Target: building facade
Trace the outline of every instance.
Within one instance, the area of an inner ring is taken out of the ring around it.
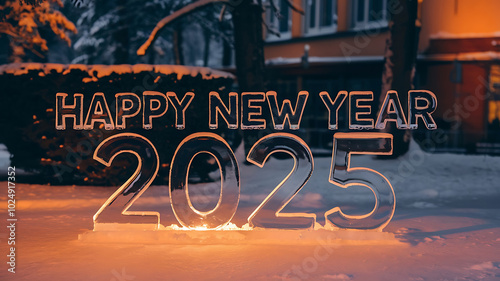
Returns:
[[[434,92],[438,98],[438,108],[434,114],[441,135],[434,140],[432,150],[461,152],[500,154],[500,21],[498,17],[500,1],[490,0],[479,1],[469,0],[419,0],[418,5],[419,44],[414,85],[416,89],[425,89]],[[276,1],[280,16],[276,17],[270,4],[266,6],[266,38],[265,55],[272,88],[292,97],[300,90],[308,90],[311,95],[317,95],[321,90],[334,94],[341,90],[354,91],[373,91],[377,102],[380,94],[386,42],[390,35],[388,26],[390,11],[398,13],[398,1],[386,0],[293,0],[293,4],[304,9],[304,15],[294,12],[284,0]],[[303,121],[308,128],[306,138],[313,142],[312,146],[327,148],[331,143],[331,132],[325,130],[328,117],[319,107],[324,107],[319,99],[311,99],[306,117]],[[347,112],[345,108],[339,112],[340,131],[345,127]],[[417,139],[432,138],[429,132],[414,132]]]

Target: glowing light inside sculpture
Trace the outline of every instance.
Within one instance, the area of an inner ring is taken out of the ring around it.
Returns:
[[[215,229],[239,229],[230,223],[238,207],[240,192],[240,182],[239,163],[227,142],[219,135],[209,132],[198,132],[188,136],[178,146],[170,163],[169,193],[172,210],[182,229],[198,230]],[[330,175],[324,175],[325,184],[347,189],[353,186],[368,188],[374,194],[375,204],[371,211],[362,215],[347,215],[338,206],[324,212],[325,229],[351,229],[382,230],[390,221],[395,211],[395,193],[388,179],[373,169],[350,166],[351,155],[356,154],[391,155],[393,150],[393,138],[391,134],[372,132],[343,132],[333,134],[333,148]],[[290,133],[276,132],[263,137],[254,144],[246,157],[249,162],[262,168],[273,153],[281,152],[290,155],[295,163],[289,174],[275,187],[270,187],[270,193],[254,210],[249,216],[247,230],[254,227],[269,228],[318,229],[316,213],[292,212],[282,211],[307,183],[314,170],[314,160],[309,146],[299,137]],[[141,229],[159,229],[162,223],[159,212],[127,210],[148,189],[158,172],[160,161],[154,144],[141,135],[133,133],[121,133],[105,139],[94,152],[94,159],[108,167],[112,165],[113,159],[121,153],[132,153],[138,160],[138,165],[133,175],[107,199],[94,216],[94,230],[105,229],[106,225],[133,225]],[[56,129],[63,130],[67,128],[67,118],[73,119],[73,130],[92,130],[97,122],[103,124],[105,130],[126,129],[127,118],[133,118],[142,111],[143,129],[153,129],[154,118],[161,118],[169,109],[169,103],[175,112],[175,127],[180,130],[186,129],[185,112],[195,97],[195,93],[187,92],[180,101],[176,93],[171,92],[165,93],[146,91],[141,98],[134,93],[119,93],[115,94],[116,116],[112,116],[103,93],[95,93],[88,109],[84,110],[83,95],[75,93],[71,104],[66,93],[57,93],[56,98]],[[405,117],[397,92],[389,90],[375,120],[369,117],[373,109],[365,103],[373,100],[373,92],[352,92],[340,91],[334,99],[326,91],[319,94],[329,114],[328,129],[338,130],[338,110],[348,99],[349,115],[349,129],[384,129],[388,122],[394,122],[398,129],[417,129],[419,118],[430,130],[438,128],[432,116],[437,104],[436,96],[431,91],[417,90],[408,92],[408,111]],[[294,107],[290,100],[285,100],[279,106],[276,92],[264,92],[230,93],[226,102],[215,91],[209,94],[209,108],[208,125],[209,129],[217,129],[225,124],[228,129],[267,129],[266,119],[262,118],[263,106],[267,100],[273,128],[279,131],[287,126],[292,130],[299,129],[309,93],[305,91],[298,92]],[[200,154],[209,154],[214,158],[220,171],[221,184],[218,202],[212,210],[202,211],[195,208],[190,200],[188,177],[193,159]]]

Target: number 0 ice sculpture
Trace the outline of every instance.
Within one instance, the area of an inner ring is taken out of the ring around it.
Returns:
[[[210,229],[215,229],[220,228],[229,223],[236,211],[238,205],[240,192],[239,171],[235,156],[227,142],[218,135],[210,133],[195,133],[184,139],[177,149],[172,160],[169,181],[170,199],[175,216],[181,225],[188,228],[193,228],[202,227]],[[199,153],[208,153],[214,157],[220,170],[221,176],[221,185],[219,199],[215,208],[207,212],[202,212],[198,210],[193,206],[189,197],[188,186],[188,180],[189,170],[192,161]]]

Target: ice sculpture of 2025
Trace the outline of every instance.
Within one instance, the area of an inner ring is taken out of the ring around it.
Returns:
[[[206,132],[198,132],[188,136],[178,145],[170,165],[169,190],[171,207],[179,223],[186,229],[222,229],[232,220],[238,206],[240,193],[240,179],[239,166],[234,153],[227,142],[217,134]],[[350,168],[350,159],[352,154],[391,155],[393,150],[393,136],[387,133],[371,132],[341,132],[333,134],[333,148],[329,182],[339,187],[363,186],[372,191],[375,198],[374,208],[367,214],[355,216],[345,214],[338,206],[325,212],[325,229],[340,229],[381,230],[390,222],[395,210],[395,194],[390,182],[384,175],[372,169],[360,167]],[[246,157],[247,161],[262,168],[272,153],[283,152],[293,157],[294,165],[291,171],[255,209],[248,218],[248,227],[277,228],[316,228],[316,213],[285,213],[281,211],[305,185],[311,176],[314,166],[313,156],[309,147],[302,139],[293,134],[278,132],[263,137],[254,144]],[[134,202],[147,190],[157,175],[159,168],[159,157],[155,146],[143,136],[133,133],[120,133],[104,140],[95,150],[93,158],[106,166],[111,166],[114,158],[121,153],[131,153],[137,157],[138,165],[133,175],[107,199],[94,216],[94,231],[103,225],[120,223],[150,225],[157,230],[161,224],[159,212],[129,211]],[[83,121],[83,95],[75,93],[73,105],[66,104],[67,93],[56,94],[56,129],[66,130],[66,118],[73,118],[73,129],[93,129],[95,122],[104,123],[106,130],[126,128],[126,119],[136,116],[143,109],[143,127],[150,130],[153,126],[153,119],[164,115],[170,102],[176,111],[176,129],[185,129],[185,110],[195,97],[194,93],[186,93],[181,102],[174,92],[164,93],[145,91],[142,100],[134,93],[116,93],[116,118],[114,123],[103,93],[94,94],[85,121]],[[361,103],[374,100],[371,91],[353,92],[340,91],[333,101],[327,91],[319,94],[329,113],[329,130],[337,130],[338,109],[349,96],[349,129],[384,129],[388,121],[395,122],[398,129],[418,129],[418,118],[422,119],[427,129],[437,129],[436,124],[431,115],[437,107],[437,98],[431,91],[415,90],[408,93],[408,119],[404,114],[397,92],[389,90],[378,113],[376,122],[367,115],[371,112],[370,106]],[[240,101],[237,93],[230,93],[227,106],[216,92],[211,92],[209,98],[209,129],[219,128],[219,115],[230,129],[266,129],[266,120],[261,118],[263,102],[267,101],[275,130],[282,130],[287,122],[291,130],[298,130],[309,94],[305,90],[298,93],[295,109],[286,98],[279,107],[276,92],[265,92],[241,93],[241,108],[237,105]],[[207,153],[216,160],[221,176],[220,196],[216,205],[211,211],[203,212],[196,209],[190,199],[188,189],[188,175],[192,160],[200,153]],[[115,214],[121,214],[119,221]]]

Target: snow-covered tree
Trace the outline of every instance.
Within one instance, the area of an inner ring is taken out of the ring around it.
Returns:
[[[26,50],[41,57],[48,51],[47,41],[40,34],[39,29],[45,26],[49,26],[53,33],[70,45],[71,41],[67,33],[70,32],[77,33],[75,25],[64,16],[56,7],[63,7],[63,2],[60,0],[35,1],[3,0],[0,4],[0,35],[8,36],[10,48],[9,60],[12,62],[20,62],[26,54]]]
[[[265,60],[264,56],[263,19],[264,5],[269,4],[273,12],[279,17],[279,12],[278,5],[272,0],[265,3],[261,0],[199,0],[188,4],[179,9],[167,14],[168,15],[159,21],[144,44],[137,51],[137,55],[145,55],[147,51],[160,36],[160,31],[190,14],[214,4],[219,3],[224,5],[221,12],[222,17],[227,9],[231,14],[233,30],[235,55],[235,62],[238,81],[240,91],[264,91],[266,87]],[[245,148],[248,152],[251,144],[255,142],[257,138],[256,131],[249,130],[245,132]],[[302,9],[294,5],[291,0],[285,1],[294,11],[303,13]]]
[[[146,56],[138,56],[135,51],[146,41],[151,31],[164,16],[182,8],[193,1],[187,0],[121,0],[99,1],[86,0],[85,4],[80,7],[81,13],[75,20],[79,33],[74,40],[75,57],[72,62],[92,64],[99,63],[109,64],[136,63],[201,65],[220,66],[224,52],[217,52],[225,46],[225,50],[230,49],[232,45],[232,29],[228,21],[219,22],[220,7],[213,7],[190,14],[166,28],[167,32],[162,33],[154,43]]]
[[[279,17],[280,12],[274,0],[268,0],[266,4],[261,0],[199,0],[188,3],[180,8],[166,14],[168,15],[158,22],[146,41],[137,51],[137,55],[145,55],[147,51],[160,36],[160,32],[168,26],[174,25],[187,16],[194,14],[199,10],[206,9],[212,5],[218,3],[224,4],[220,13],[220,19],[222,20],[226,10],[230,11],[232,20],[237,71],[240,88],[251,90],[250,88],[255,88],[254,90],[263,90],[264,86],[264,77],[263,30],[262,31],[263,19],[264,5],[270,5],[272,11]],[[302,9],[296,6],[290,1],[285,1],[294,11],[303,13]],[[204,25],[207,30],[211,30],[211,25]]]
[[[79,33],[74,45],[76,58],[72,59],[74,63],[80,63],[93,64],[97,63],[110,64],[159,63],[173,63],[172,44],[172,34],[161,37],[153,47],[151,53],[146,57],[139,58],[135,53],[135,49],[147,38],[147,33],[162,16],[165,11],[171,11],[178,1],[164,0],[112,0],[110,1],[90,1],[82,8],[82,12],[76,22]]]

